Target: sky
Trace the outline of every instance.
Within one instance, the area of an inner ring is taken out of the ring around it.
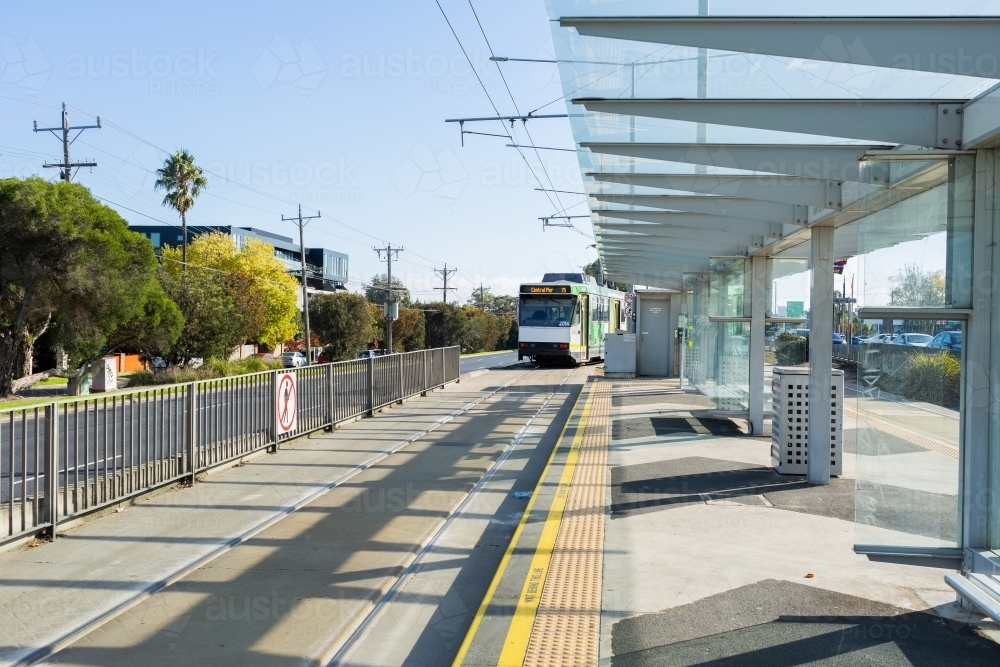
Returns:
[[[349,253],[353,291],[386,269],[372,248],[390,243],[404,248],[392,269],[420,300],[439,299],[441,282],[434,269],[457,267],[449,299],[465,300],[482,284],[507,295],[548,271],[572,271],[596,258],[587,220],[576,221],[582,232],[542,227],[539,217],[556,213],[587,214],[580,174],[574,153],[546,150],[517,152],[506,137],[466,135],[463,148],[458,126],[444,119],[494,115],[488,92],[500,113],[566,113],[556,66],[537,62],[492,64],[489,55],[552,59],[552,38],[544,0],[475,1],[481,29],[467,0],[440,0],[474,67],[470,66],[435,0],[360,2],[245,1],[239,5],[178,0],[168,6],[132,2],[56,3],[43,13],[29,3],[0,1],[0,177],[56,174],[40,164],[60,159],[60,143],[50,133],[32,133],[32,119],[45,127],[59,124],[59,103],[69,103],[71,124],[92,124],[100,114],[104,129],[85,131],[73,145],[73,157],[99,163],[74,177],[134,224],[179,223],[153,190],[154,172],[168,152],[185,147],[209,173],[210,188],[195,204],[190,223],[250,226],[295,237],[295,225],[281,221],[301,203],[306,214],[323,213],[306,228],[306,243]],[[573,147],[567,119],[538,120],[513,129],[518,142],[557,148]],[[841,14],[940,13],[940,3],[920,0],[869,2],[846,0],[836,7]],[[823,14],[826,3],[761,0],[752,13]],[[948,9],[956,14],[1000,12],[1000,2],[953,1]],[[746,12],[745,0],[712,0],[713,15]],[[661,3],[667,13],[695,13],[696,0]],[[468,123],[467,130],[499,134],[497,123]],[[539,182],[563,193],[538,193]],[[570,0],[559,0],[552,5],[572,7]]]
[[[422,300],[441,298],[435,268],[456,267],[449,299],[465,300],[481,283],[499,293],[516,293],[519,283],[539,279],[544,271],[570,271],[597,258],[590,239],[566,229],[543,231],[539,218],[555,209],[507,138],[467,135],[463,149],[458,126],[444,119],[496,114],[433,0],[412,2],[244,2],[239,5],[180,1],[169,6],[133,2],[57,3],[58,11],[39,12],[28,3],[3,2],[0,41],[0,177],[56,174],[40,164],[60,158],[60,142],[49,133],[32,133],[32,119],[44,127],[59,125],[60,101],[69,103],[71,124],[93,124],[100,114],[104,129],[85,131],[73,146],[73,159],[92,159],[100,165],[74,177],[136,224],[179,223],[151,186],[167,151],[185,147],[209,173],[210,189],[196,202],[190,223],[251,226],[296,237],[295,225],[280,221],[302,203],[306,214],[323,213],[306,227],[306,243],[350,254],[352,290],[386,268],[371,247],[388,243],[405,248],[392,270]],[[542,0],[476,3],[482,25],[496,55],[551,59],[551,34]],[[515,109],[467,1],[441,0],[444,9],[502,115]],[[562,96],[555,65],[503,64],[502,68],[518,108],[524,113]],[[541,151],[525,155],[547,188],[580,191],[579,171],[573,153]],[[567,121],[534,120],[527,129],[538,146],[572,147]],[[465,129],[500,134],[499,124],[469,123]],[[562,207],[585,200],[582,196],[560,194]],[[560,100],[547,109],[566,112]],[[586,213],[585,203],[570,212]]]

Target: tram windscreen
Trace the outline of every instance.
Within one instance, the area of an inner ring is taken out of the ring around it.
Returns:
[[[577,307],[577,299],[573,297],[566,298],[538,297],[526,296],[521,298],[520,309],[520,327],[568,327],[579,323],[580,316]]]

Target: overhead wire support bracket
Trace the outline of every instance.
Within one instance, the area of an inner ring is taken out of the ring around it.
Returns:
[[[546,227],[553,227],[570,228],[576,230],[575,226],[570,222],[572,219],[585,218],[591,218],[591,215],[553,215],[538,218],[543,222],[543,232]],[[561,224],[549,222],[552,220],[563,220],[567,222]]]
[[[502,135],[476,132],[463,130],[465,122],[484,122],[495,121],[510,122],[512,127],[515,122],[520,121],[525,125],[528,120],[537,119],[564,118],[569,118],[568,114],[549,114],[533,115],[530,113],[526,115],[504,116],[499,115],[487,117],[462,118],[446,119],[445,123],[459,123],[460,127],[461,146],[464,147],[464,135],[471,134],[485,136],[491,136],[512,139],[511,135]]]

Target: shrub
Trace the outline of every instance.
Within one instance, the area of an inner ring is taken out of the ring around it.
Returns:
[[[802,337],[794,333],[785,331],[778,335],[776,339],[775,352],[776,359],[779,366],[792,366],[808,362],[809,346],[807,337]]]
[[[199,368],[179,367],[172,367],[150,371],[141,371],[130,374],[127,387],[136,387],[184,383],[281,369],[283,366],[280,360],[265,360],[258,357],[252,357],[230,361],[217,359],[211,359]]]
[[[929,403],[958,410],[960,399],[961,365],[959,360],[945,351],[934,354],[922,353],[916,354],[909,360],[905,373],[905,383],[901,390],[905,398]]]

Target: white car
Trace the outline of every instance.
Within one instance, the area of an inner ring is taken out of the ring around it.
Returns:
[[[898,335],[892,342],[892,344],[910,346],[925,347],[933,340],[932,336],[926,334],[914,333],[904,333]]]
[[[284,368],[294,368],[307,366],[308,364],[306,357],[300,352],[296,351],[282,352],[281,358]]]

